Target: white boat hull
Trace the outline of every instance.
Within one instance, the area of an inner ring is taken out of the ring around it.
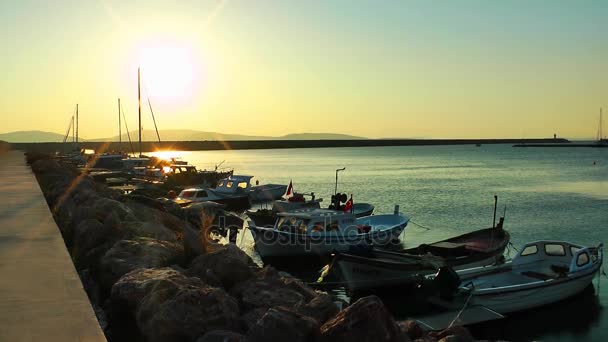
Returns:
[[[590,285],[596,272],[591,273],[574,279],[552,280],[539,282],[537,287],[508,292],[502,291],[497,291],[493,295],[492,293],[482,294],[483,290],[478,293],[473,292],[472,305],[480,305],[486,307],[503,315],[519,311],[527,310],[560,301],[581,292]]]
[[[270,184],[264,184],[266,185],[253,186],[249,192],[249,197],[252,202],[259,202],[270,201],[274,200],[279,199],[284,195],[288,185]]]
[[[398,238],[406,227],[408,221],[404,220],[403,222],[386,229],[378,230],[365,234],[357,234],[356,236],[332,235],[315,236],[278,231],[273,228],[256,227],[251,220],[249,226],[255,242],[255,248],[262,258],[288,256],[321,256],[339,252],[348,252],[352,247],[359,246],[368,246],[374,244],[381,245]]]

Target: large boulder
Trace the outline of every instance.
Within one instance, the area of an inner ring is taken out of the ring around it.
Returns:
[[[301,307],[319,295],[318,293],[295,278],[282,276],[273,268],[268,266],[257,271],[254,278],[242,282],[237,284],[230,289],[231,294],[236,298],[238,298],[244,309],[247,311],[257,308],[268,308],[282,306],[293,310],[297,307]]]
[[[264,308],[268,308],[278,306],[284,306],[290,308],[305,303],[305,298],[299,293],[293,290],[261,281],[255,281],[251,282],[247,282],[250,286],[244,289],[241,293],[240,299],[242,304],[245,309]]]
[[[251,341],[256,342],[275,341],[279,342],[283,341],[288,342],[300,342],[315,341],[319,335],[319,323],[315,320],[282,307],[270,308],[266,313],[249,331],[247,335]]]
[[[92,209],[93,209],[97,219],[103,222],[106,218],[112,214],[116,215],[120,221],[138,221],[133,211],[127,206],[121,202],[107,198],[98,198],[92,205]]]
[[[120,277],[129,272],[139,268],[158,268],[181,263],[183,260],[183,250],[181,245],[175,243],[143,237],[137,237],[131,240],[123,240],[119,241],[101,257],[99,265],[99,277],[103,286],[109,289]]]
[[[340,311],[338,307],[334,302],[331,297],[327,294],[320,294],[313,298],[307,303],[302,303],[296,306],[295,309],[298,313],[315,319],[321,324],[325,323],[328,320],[336,315]]]
[[[135,237],[148,237],[160,240],[168,241],[173,242],[177,241],[177,233],[165,227],[161,222],[157,222],[126,221],[128,222],[118,222],[120,229],[124,231],[126,236],[134,238]]]
[[[77,268],[81,269],[96,265],[100,257],[118,241],[123,235],[121,231],[100,222],[96,219],[92,218],[88,218],[81,221],[76,227],[74,231],[71,254]]]
[[[179,232],[181,234],[184,224],[184,220],[181,219],[172,214],[154,207],[147,205],[138,200],[132,200],[127,197],[124,204],[133,211],[138,220],[148,222],[154,222],[159,223],[171,230],[175,232]],[[160,202],[156,202],[160,208],[164,206]],[[154,199],[150,199],[151,201],[155,201]]]
[[[360,299],[321,326],[322,341],[332,342],[343,341],[367,341],[371,342],[382,341],[389,341],[393,342],[402,341],[409,341],[407,335],[402,334],[398,326],[379,298],[375,296],[368,296]]]
[[[134,316],[137,326],[147,341],[193,341],[210,331],[217,330],[239,330],[239,308],[236,300],[221,289],[209,286],[196,277],[189,277],[171,268],[159,269],[138,269],[126,274],[116,282],[112,288],[111,305],[113,320],[117,325],[130,320],[123,320],[125,313]]]
[[[248,255],[235,245],[229,243],[212,252],[199,256],[193,260],[187,274],[191,276],[197,276],[204,278],[209,269],[219,278],[222,283],[224,288],[229,289],[237,283],[245,281],[254,277],[254,272],[252,269],[253,262]]]
[[[196,229],[187,221],[183,227],[183,231],[182,238],[184,249],[185,254],[188,259],[192,259],[198,256],[206,253],[206,242],[204,245],[202,240],[200,230]]]

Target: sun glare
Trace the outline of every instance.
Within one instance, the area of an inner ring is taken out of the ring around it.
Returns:
[[[142,75],[142,91],[147,91],[150,97],[157,99],[173,101],[177,100],[187,102],[191,100],[195,90],[195,76],[197,73],[197,68],[193,60],[192,51],[184,47],[170,46],[167,45],[144,48],[141,54],[140,63]]]

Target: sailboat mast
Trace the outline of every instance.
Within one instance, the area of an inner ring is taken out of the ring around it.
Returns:
[[[121,111],[120,98],[118,98],[118,114],[119,132],[119,144],[121,144]]]
[[[75,140],[75,133],[74,118],[75,120],[74,115],[73,115],[71,119],[72,133],[72,141],[74,144]]]
[[[76,143],[78,143],[78,139],[79,137],[78,133],[79,125],[79,118],[78,120],[79,114],[79,106],[77,103],[76,108],[76,127],[75,131]]]
[[[141,127],[142,129],[141,122],[141,103],[140,74],[140,68],[138,68],[138,119],[139,127],[138,125],[139,139],[139,153],[140,157],[142,156],[141,133]]]

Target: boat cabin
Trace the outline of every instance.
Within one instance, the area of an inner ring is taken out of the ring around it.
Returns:
[[[178,196],[176,200],[185,200],[196,201],[196,199],[204,198],[208,198],[209,196],[208,192],[203,188],[189,188],[181,191]]]
[[[167,167],[171,170],[165,170],[165,174],[169,172],[174,174],[185,173],[197,173],[196,167],[193,165],[176,164],[172,164]]]
[[[513,259],[513,265],[519,268],[524,268],[529,265],[547,264],[550,269],[546,271],[559,274],[579,271],[593,267],[593,265],[598,259],[598,248],[593,248],[585,247],[561,241],[537,241],[526,244]]]
[[[227,178],[220,180],[217,186],[214,190],[219,193],[228,194],[233,194],[246,192],[251,189],[251,184],[250,182],[253,176],[238,175],[232,175]]]
[[[340,212],[327,209],[303,209],[294,211],[278,213],[278,218],[275,225],[275,229],[296,234],[315,235],[321,235],[325,234],[336,235],[353,235],[367,233],[371,230],[370,226],[357,225],[355,215],[351,213]]]

